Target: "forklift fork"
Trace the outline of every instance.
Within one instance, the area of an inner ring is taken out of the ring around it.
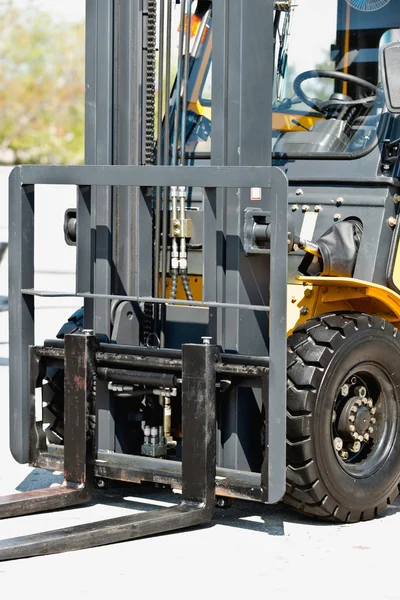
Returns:
[[[177,506],[73,527],[0,541],[0,561],[71,551],[119,542],[194,526],[209,522],[213,516],[215,504],[216,442],[216,375],[215,364],[219,353],[214,345],[187,344],[182,347],[182,424],[183,432],[182,463],[182,500]],[[0,518],[14,517],[81,504],[91,500],[94,486],[94,466],[96,450],[95,432],[87,426],[88,416],[94,412],[95,382],[95,354],[96,338],[90,333],[65,335],[65,411],[64,434],[64,482],[59,486],[7,496],[0,498]],[[35,402],[31,400],[31,432],[36,429]],[[31,453],[36,451],[39,441],[31,436]]]

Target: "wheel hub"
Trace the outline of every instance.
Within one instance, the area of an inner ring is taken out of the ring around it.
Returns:
[[[370,411],[373,406],[369,407],[368,404],[369,399],[367,398],[360,399],[360,396],[354,396],[347,401],[341,412],[338,424],[338,433],[345,439],[349,440],[355,438],[355,434],[364,436],[371,424],[372,415]]]
[[[376,408],[367,388],[358,377],[353,376],[341,386],[332,420],[336,436],[333,441],[334,448],[342,460],[346,460],[350,457],[358,453],[369,444],[373,443],[374,426],[376,422]]]

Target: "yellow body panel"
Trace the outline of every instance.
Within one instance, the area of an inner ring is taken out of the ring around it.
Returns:
[[[393,269],[392,280],[395,286],[399,289],[400,289],[400,243],[397,248],[396,256]]]
[[[299,285],[288,285],[288,335],[292,333],[294,327],[314,317],[328,312],[351,311],[364,312],[371,315],[379,316],[390,322],[396,327],[400,327],[400,295],[387,287],[360,280],[349,278],[321,277],[298,277]]]

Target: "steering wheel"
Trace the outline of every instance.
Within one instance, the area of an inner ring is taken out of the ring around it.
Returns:
[[[294,92],[302,101],[313,109],[323,114],[327,106],[333,105],[352,107],[372,103],[377,99],[378,87],[368,81],[353,75],[338,71],[320,70],[310,70],[299,74],[295,79],[293,83],[293,88]],[[302,85],[305,81],[316,78],[326,78],[343,81],[357,85],[373,93],[372,95],[358,100],[346,99],[332,99],[325,102],[317,98],[309,98],[302,89]]]

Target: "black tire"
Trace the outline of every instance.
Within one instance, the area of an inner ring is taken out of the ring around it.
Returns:
[[[45,379],[47,382],[43,387],[43,414],[42,418],[47,441],[51,444],[63,445],[64,441],[64,369],[51,368],[47,370]]]
[[[284,502],[310,515],[345,522],[355,522],[372,518],[383,511],[392,503],[399,493],[400,467],[400,338],[397,329],[383,319],[358,313],[345,314],[331,314],[313,319],[298,327],[288,341],[287,442],[287,489]],[[349,434],[346,429],[347,417],[354,420],[367,441],[360,442],[360,451],[356,453],[354,440],[357,430]],[[371,400],[368,405],[357,408],[359,399],[353,390],[360,390],[361,386],[348,389],[360,381],[364,382]],[[363,410],[374,425],[365,431],[374,431],[370,438],[359,423],[358,409]],[[346,438],[344,449],[338,452],[336,432],[338,427]],[[356,397],[357,402],[354,408],[350,405]]]
[[[49,444],[64,445],[64,370],[56,368],[47,369],[45,379],[48,382],[43,386],[42,393],[43,408],[42,411],[42,420],[47,441]],[[95,416],[90,413],[87,417],[87,431],[93,432],[95,428]]]

